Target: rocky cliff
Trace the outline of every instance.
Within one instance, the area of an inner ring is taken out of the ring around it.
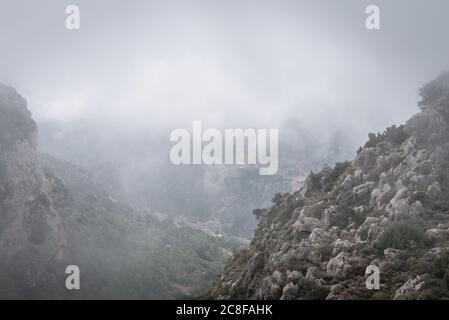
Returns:
[[[421,111],[399,127],[393,126],[378,134],[369,134],[369,140],[352,161],[338,164],[333,168],[325,167],[319,172],[310,174],[303,188],[293,193],[279,194],[273,199],[274,205],[268,209],[254,210],[259,219],[257,231],[249,247],[236,255],[212,288],[211,297],[219,299],[422,299],[449,298],[449,73],[445,73],[421,89],[422,100],[419,104]],[[367,266],[377,266],[380,271],[380,289],[368,290],[365,283]]]
[[[7,294],[4,292],[20,283],[20,287],[28,287],[27,292],[31,294],[38,286],[45,287],[49,281],[49,261],[55,261],[62,258],[64,250],[64,232],[60,215],[56,213],[53,201],[57,201],[57,197],[53,197],[55,184],[51,178],[45,176],[38,164],[37,145],[37,130],[26,105],[26,101],[14,89],[0,84],[0,254],[1,258],[0,269],[0,293]],[[6,276],[13,274],[17,277]]]

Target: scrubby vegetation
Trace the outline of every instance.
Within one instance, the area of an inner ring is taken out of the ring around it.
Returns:
[[[338,164],[333,168],[327,166],[318,172],[309,174],[302,189],[290,194],[278,194],[274,200],[274,206],[259,213],[259,225],[254,239],[244,255],[230,264],[211,292],[213,297],[228,298],[295,299],[449,299],[449,211],[449,181],[447,172],[449,167],[449,118],[442,117],[449,108],[449,73],[445,73],[421,89],[422,100],[420,104],[422,111],[403,125],[390,127],[378,134],[370,133],[368,142],[358,151],[354,161]],[[365,270],[370,265],[379,267],[381,286],[380,290],[367,290],[365,283]],[[257,278],[252,278],[256,257],[263,257],[257,265]]]
[[[427,110],[431,109],[436,111],[443,115],[447,116],[449,112],[449,72],[445,72],[438,77],[424,86],[420,89],[420,93],[422,100],[418,103],[419,107],[423,110]]]
[[[376,247],[382,250],[389,248],[402,249],[412,248],[418,246],[422,246],[426,244],[429,240],[426,236],[424,229],[415,221],[405,220],[406,221],[395,222],[387,226],[381,236],[376,245]]]

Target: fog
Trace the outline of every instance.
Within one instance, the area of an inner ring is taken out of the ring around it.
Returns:
[[[279,154],[280,162],[295,162],[295,157],[306,159],[312,147],[320,151],[313,156],[328,161],[321,155],[340,143],[343,149],[330,162],[347,158],[365,141],[368,132],[381,130],[390,125],[403,122],[416,112],[418,88],[448,67],[449,44],[447,40],[449,4],[446,0],[420,1],[400,0],[350,1],[133,1],[47,1],[0,0],[0,82],[13,86],[25,97],[40,129],[42,151],[91,168],[117,162],[126,167],[121,178],[128,190],[135,192],[144,172],[157,190],[170,188],[175,179],[190,181],[204,178],[194,168],[174,168],[169,164],[170,132],[177,128],[191,129],[192,121],[199,120],[209,128],[277,128],[280,133],[280,145],[290,146],[291,150]],[[65,7],[70,4],[79,5],[81,13],[81,30],[71,32],[65,28]],[[370,31],[365,28],[365,7],[373,3],[380,7],[381,30]],[[148,198],[158,198],[158,194],[149,192]]]

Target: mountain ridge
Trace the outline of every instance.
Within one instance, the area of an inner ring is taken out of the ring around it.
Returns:
[[[293,193],[277,194],[273,200],[274,204],[271,208],[254,210],[259,220],[255,236],[248,248],[237,253],[227,266],[210,291],[210,297],[217,299],[432,299],[449,298],[449,89],[449,73],[446,72],[420,89],[422,99],[419,103],[421,111],[401,126],[393,126],[378,134],[369,134],[369,140],[358,152],[354,160],[337,164],[334,168],[326,167],[319,172],[309,174],[304,187]],[[365,272],[368,266],[377,266],[380,271],[380,290],[368,290],[365,284],[366,277]]]

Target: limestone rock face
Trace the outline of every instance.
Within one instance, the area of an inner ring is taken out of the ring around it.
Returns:
[[[401,126],[393,126],[378,134],[370,134],[368,142],[358,152],[353,161],[337,164],[333,169],[326,167],[320,172],[310,174],[303,188],[291,194],[285,194],[259,218],[259,225],[252,243],[242,256],[229,263],[223,275],[211,291],[211,296],[234,299],[251,298],[267,298],[260,281],[277,270],[282,273],[295,271],[308,275],[295,283],[282,283],[282,289],[277,289],[276,297],[284,299],[409,299],[424,299],[449,298],[449,235],[449,100],[449,73],[445,73],[420,90],[424,100],[420,102],[421,111]],[[365,270],[370,264],[380,268],[381,290],[367,290],[365,283]],[[252,277],[248,277],[248,262],[255,251],[264,261],[256,269],[251,271]],[[236,286],[230,287],[224,284],[229,277],[235,280]]]
[[[42,286],[47,283],[48,261],[52,261],[62,257],[65,243],[61,218],[54,208],[52,201],[52,191],[55,186],[52,180],[46,178],[38,164],[37,145],[37,131],[36,126],[27,107],[26,101],[14,89],[0,84],[0,247],[1,271],[0,286],[8,288],[8,274],[23,274],[21,279],[23,287],[34,288],[40,281]]]

